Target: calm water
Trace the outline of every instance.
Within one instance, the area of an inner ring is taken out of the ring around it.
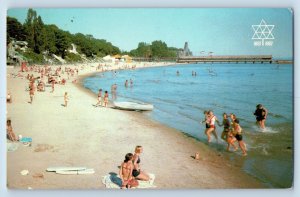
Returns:
[[[235,113],[239,119],[244,132],[244,140],[247,144],[248,152],[248,157],[241,157],[240,153],[225,153],[225,143],[221,142],[210,145],[217,151],[222,152],[225,158],[231,160],[233,164],[239,166],[246,172],[262,181],[270,187],[291,187],[293,178],[293,65],[254,64],[193,64],[189,65],[180,65],[164,67],[117,71],[116,75],[112,72],[100,73],[84,80],[84,86],[96,93],[101,88],[110,92],[110,88],[113,83],[117,83],[117,100],[138,100],[154,104],[155,110],[147,113],[151,118],[188,134],[205,143],[207,137],[204,135],[205,125],[198,123],[204,119],[203,110],[212,109],[217,117],[222,121],[222,112]],[[268,109],[269,115],[266,123],[267,127],[264,132],[256,127],[253,113],[258,102],[262,104]],[[124,81],[131,78],[134,86],[125,88]],[[216,127],[220,137],[222,128]],[[198,76],[192,76],[192,71],[196,72]],[[175,74],[179,70],[179,75]]]

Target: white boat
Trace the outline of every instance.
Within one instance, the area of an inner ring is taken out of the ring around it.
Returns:
[[[154,108],[152,104],[145,103],[139,102],[131,102],[128,101],[124,102],[113,102],[114,106],[114,108],[125,110],[138,111],[150,111],[154,109],[152,108]]]

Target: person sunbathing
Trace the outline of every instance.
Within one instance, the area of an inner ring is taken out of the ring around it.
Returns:
[[[15,142],[13,141],[17,141],[19,140],[18,138],[13,131],[11,124],[11,120],[8,119],[7,122],[6,131],[7,129],[7,138],[12,141]]]
[[[135,187],[139,185],[138,184],[137,180],[134,179],[132,175],[133,167],[133,162],[132,164],[133,158],[133,154],[131,153],[127,153],[125,157],[125,159],[123,163],[121,164],[120,168],[119,175],[122,181],[122,189],[127,188]]]

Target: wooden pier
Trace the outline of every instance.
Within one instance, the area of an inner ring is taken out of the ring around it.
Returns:
[[[186,63],[238,63],[248,63],[255,64],[259,63],[264,64],[293,64],[293,60],[274,60],[272,56],[273,55],[240,55],[236,56],[189,56],[183,57],[155,58],[135,57],[132,58],[133,61],[142,62],[156,62],[165,61],[169,62]]]
[[[179,57],[177,60],[178,63],[254,63],[273,63],[272,55],[241,55],[237,56],[197,56]]]

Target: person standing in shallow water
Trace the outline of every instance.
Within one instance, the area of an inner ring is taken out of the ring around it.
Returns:
[[[239,121],[240,120],[236,119],[234,121],[233,133],[235,137],[238,142],[239,146],[241,149],[244,157],[245,156],[247,155],[246,149],[246,146],[243,140],[242,131],[242,129],[240,125],[239,126]]]
[[[108,100],[109,94],[108,96],[108,91],[105,91],[104,98],[104,106],[107,107],[108,105]]]
[[[207,112],[206,124],[206,128],[205,133],[207,136],[207,140],[209,144],[211,141],[211,134],[212,132],[215,137],[218,143],[218,135],[217,137],[215,122],[218,122],[218,120],[216,116],[215,116],[211,110]]]
[[[223,133],[222,131],[221,138],[225,141],[227,141],[228,136],[230,129],[230,121],[228,119],[228,115],[225,113],[223,113],[223,119],[222,124],[217,124],[220,126],[224,126]]]
[[[260,104],[259,103],[256,107],[256,112],[255,110],[254,114],[256,117],[256,122],[259,127],[263,129],[265,129],[265,123],[267,116],[268,112],[266,108],[265,108]]]

